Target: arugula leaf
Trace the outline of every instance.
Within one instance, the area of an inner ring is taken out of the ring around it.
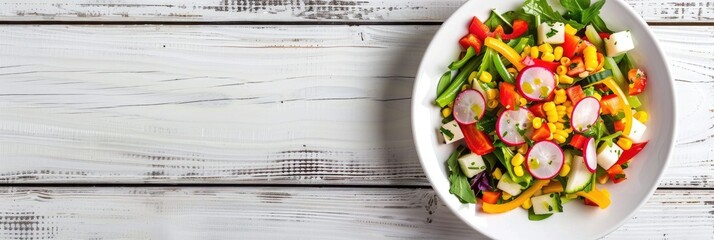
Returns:
[[[568,20],[563,17],[560,13],[552,9],[550,5],[547,0],[526,0],[522,6],[524,12],[534,16],[538,16],[544,20],[551,22],[561,22],[569,24],[573,27],[577,29],[582,29],[585,25],[573,20]]]
[[[476,128],[485,133],[490,133],[494,131],[495,131],[496,121],[497,123],[497,117],[495,113],[495,111],[493,115],[488,113],[480,120],[475,124]]]
[[[544,214],[538,215],[534,213],[533,207],[531,207],[528,211],[528,219],[532,221],[538,221],[546,219],[553,215],[552,213],[550,214]]]
[[[605,0],[599,0],[582,11],[581,16],[580,23],[584,24],[582,25],[586,25],[588,24],[592,21],[594,17],[599,16],[600,12],[600,9],[604,6],[605,2]]]
[[[619,131],[601,138],[597,140],[599,142],[604,142],[609,147],[611,147],[615,138],[623,134],[621,133],[623,132]],[[596,143],[597,146],[597,142]]]
[[[592,22],[591,22],[593,26],[599,32],[613,33],[613,31],[608,28],[607,25],[602,18],[598,15],[598,16],[593,17]]]
[[[584,7],[590,6],[591,2],[590,0],[576,0],[576,3],[580,6],[582,7],[580,8],[586,8]]]
[[[463,203],[475,203],[476,199],[474,191],[472,190],[467,177],[463,173],[460,168],[458,163],[458,159],[461,155],[465,149],[463,146],[459,146],[450,156],[447,161],[447,163],[450,173],[449,177],[450,183],[450,188],[449,192],[453,194]]]

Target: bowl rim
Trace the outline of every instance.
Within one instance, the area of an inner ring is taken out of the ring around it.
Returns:
[[[671,95],[673,96],[672,103],[673,116],[671,129],[673,138],[677,136],[677,130],[678,126],[677,121],[678,117],[676,92],[669,62],[658,40],[654,35],[649,26],[637,12],[623,1],[608,1],[606,4],[614,3],[636,19],[634,23],[640,28],[644,30],[644,36],[653,40],[655,49],[651,54],[657,56],[663,61],[666,74],[666,84]],[[665,171],[668,167],[671,161],[673,151],[676,141],[673,139],[670,142],[663,161],[661,170],[657,174],[655,178],[655,187],[650,188],[644,198],[640,199],[639,203],[623,218],[606,230],[599,233],[597,237],[598,239],[606,236],[622,226],[625,222],[631,219],[636,212],[652,197],[653,193],[657,190]],[[417,156],[428,180],[432,188],[441,199],[451,197],[450,193],[442,188],[436,186],[433,178],[439,176],[433,176],[430,170],[426,168],[426,158],[420,150],[420,145],[426,145],[426,143],[419,144],[424,140],[419,140],[415,122],[417,118],[416,114],[419,103],[422,99],[411,98],[411,116],[412,134],[415,145]],[[450,211],[465,223],[481,234],[496,240],[498,236],[493,235],[487,231],[482,231],[479,227],[457,211],[457,205],[447,203],[449,202],[444,203]],[[468,1],[463,4],[444,21],[434,35],[439,36],[449,26],[460,20],[455,17],[461,13],[468,10],[467,6],[473,1]],[[430,49],[438,47],[433,37],[426,49],[418,68],[415,76],[415,83],[412,92],[412,96],[417,96],[418,86],[416,82],[418,82],[426,66],[425,58]]]

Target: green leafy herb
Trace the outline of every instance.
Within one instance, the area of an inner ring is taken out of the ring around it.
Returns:
[[[594,17],[593,18],[591,24],[592,22],[592,24],[598,32],[612,33],[613,31],[608,28],[607,25],[599,15],[598,15]]]
[[[534,144],[532,140],[526,136],[526,131],[525,129],[521,129],[520,126],[519,127],[517,123],[515,126],[518,132],[524,139],[529,146],[533,146],[533,144]]]
[[[462,203],[475,203],[476,201],[475,193],[471,188],[467,178],[460,169],[459,165],[457,160],[461,155],[465,149],[463,146],[459,146],[450,156],[447,161],[447,164],[450,172],[449,176],[450,184],[450,193],[454,194]]]
[[[598,144],[598,142],[603,142],[605,145],[606,143],[608,147],[611,147],[614,139],[622,135],[622,133],[623,132],[619,131],[612,134],[602,137],[598,139],[597,140],[596,144]]]
[[[569,24],[573,27],[577,29],[582,29],[585,25],[578,22],[579,21],[565,19],[560,13],[552,9],[550,5],[547,0],[526,0],[522,6],[523,11],[528,14],[541,18],[546,21],[551,22],[561,22]]]
[[[454,135],[451,131],[446,129],[442,127],[439,128],[441,129],[439,129],[441,133],[445,135],[448,139],[449,141],[453,139]]]
[[[495,113],[495,112],[492,114],[488,113],[484,115],[484,117],[476,123],[476,128],[485,133],[489,133],[495,131],[495,126],[497,121],[497,117]]]
[[[558,30],[554,28],[551,28],[549,32],[545,34],[547,35],[546,36],[549,38],[555,36],[558,32]]]
[[[453,120],[454,120],[453,116],[451,115],[447,116],[446,118],[442,119],[442,124],[445,124],[452,121]]]
[[[624,174],[617,174],[613,177],[617,180],[621,179],[625,179],[626,177],[626,175]]]
[[[548,208],[548,211],[553,211],[553,210],[552,206],[548,205],[547,204]]]
[[[629,163],[631,162],[628,161],[622,164],[621,165],[621,166],[623,170],[628,168],[629,167]]]

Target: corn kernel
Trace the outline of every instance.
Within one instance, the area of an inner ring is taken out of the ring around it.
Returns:
[[[523,176],[524,174],[524,170],[522,166],[515,166],[513,170],[515,175],[519,177]]]
[[[501,172],[500,168],[496,168],[492,173],[493,178],[498,179],[496,180],[500,180],[502,176],[502,172]]]
[[[630,149],[632,145],[632,141],[629,139],[622,137],[620,137],[617,142],[617,145],[621,147],[624,150],[628,150]]]
[[[562,65],[559,65],[556,69],[556,73],[559,75],[565,75],[567,72],[568,71],[566,66]]]
[[[557,128],[556,127],[554,123],[547,123],[549,129],[551,133],[554,133]]]
[[[539,117],[535,117],[532,121],[532,126],[536,129],[540,129],[542,127],[543,119]]]
[[[593,97],[597,99],[599,101],[600,101],[602,97],[601,94],[597,93],[599,92],[594,92]]]
[[[565,96],[557,96],[554,98],[554,102],[557,104],[561,104],[567,101],[567,97]]]
[[[564,164],[559,173],[559,176],[563,177],[567,176],[570,171],[570,166],[568,164]]]
[[[493,109],[497,107],[499,103],[497,100],[493,99],[487,102],[487,106],[489,109]]]
[[[469,84],[466,84],[462,85],[461,91],[465,91],[464,90],[470,89],[470,85]]]
[[[609,175],[607,174],[601,174],[603,175],[598,175],[597,178],[597,182],[600,184],[605,184],[607,183],[609,179]]]
[[[546,111],[556,110],[555,109],[555,104],[552,102],[546,102],[543,106],[543,110]]]
[[[553,53],[553,47],[548,43],[543,43],[545,44],[541,44],[538,48],[540,52],[545,53]]]
[[[555,123],[556,129],[560,130],[564,130],[565,129],[564,124],[559,122],[560,123]],[[566,134],[565,136],[567,136]]]
[[[642,123],[644,123],[648,120],[648,116],[647,112],[643,111],[638,111],[632,116],[636,119]]]
[[[520,55],[521,57],[521,59],[528,57],[530,54],[530,52],[523,51]]]
[[[518,153],[512,157],[511,162],[512,166],[518,166],[522,165],[525,159],[524,156],[519,153]]]
[[[453,101],[447,105],[448,107],[453,109],[454,102]]]
[[[577,33],[577,29],[576,29],[568,24],[566,24],[564,29],[566,34],[575,35]]]
[[[521,144],[523,145],[519,145],[521,146],[519,147],[517,152],[520,154],[525,155],[527,153],[528,149],[528,145],[526,144]]]
[[[530,49],[530,53],[529,53],[531,58],[538,58],[539,54],[538,48],[533,47],[531,48]]]
[[[507,72],[515,76],[518,75],[518,71],[514,68],[509,68],[508,67]]]
[[[559,111],[565,111],[567,107],[562,105],[558,105],[557,107],[556,105],[556,110]]]
[[[495,89],[488,89],[486,92],[487,98],[488,100],[492,100],[497,98],[499,94],[499,90]]]
[[[451,115],[452,111],[453,110],[449,107],[447,107],[442,109],[442,116],[445,118]]]
[[[552,136],[555,141],[560,144],[564,143],[566,140],[566,138],[562,136],[557,134],[553,134]]]
[[[555,60],[555,56],[551,53],[544,53],[541,58],[544,61],[549,62],[553,62]]]
[[[530,45],[526,45],[523,49],[523,53],[524,52],[530,53],[531,46]]]
[[[503,200],[507,200],[511,198],[513,196],[509,194],[510,193],[504,192],[501,194],[501,196]]]
[[[522,203],[521,207],[525,209],[530,209],[532,205],[531,199],[529,198],[528,198]]]
[[[564,136],[562,137],[567,138],[569,134],[563,129],[558,129],[556,125],[556,129],[555,134],[557,135]]]
[[[554,49],[554,56],[556,61],[558,61],[562,58],[563,52],[563,48],[560,46],[559,46]]]
[[[492,75],[488,72],[484,72],[486,71],[482,72],[480,76],[479,75],[479,80],[485,83],[487,83],[491,82],[492,78]]]
[[[559,60],[561,64],[561,65],[566,66],[570,63],[570,59],[567,57],[563,57]]]
[[[527,104],[527,100],[524,98],[519,98],[519,102],[520,106],[525,106]]]

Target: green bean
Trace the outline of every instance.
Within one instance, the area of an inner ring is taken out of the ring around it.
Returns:
[[[451,76],[451,71],[446,71],[441,77],[438,83],[437,88],[437,98],[450,84],[452,79]]]
[[[475,71],[478,66],[481,62],[482,57],[480,55],[479,57],[470,59],[457,75],[451,82],[448,88],[442,92],[436,100],[437,105],[440,107],[444,107],[453,102],[457,95],[460,91],[462,86],[466,81],[471,72]]]
[[[475,56],[475,51],[473,47],[469,47],[466,52],[465,54],[460,60],[452,62],[448,67],[449,69],[453,70],[457,70],[467,63],[467,61],[474,56]]]
[[[604,59],[605,63],[604,64],[604,68],[607,69],[611,70],[613,75],[613,78],[618,85],[619,85],[621,89],[628,89],[627,83],[623,75],[623,74],[615,61],[612,57],[605,57]]]
[[[507,70],[499,55],[495,54],[494,56],[493,54],[493,65],[496,70],[503,80],[509,83],[513,83],[515,82],[513,77]]]

